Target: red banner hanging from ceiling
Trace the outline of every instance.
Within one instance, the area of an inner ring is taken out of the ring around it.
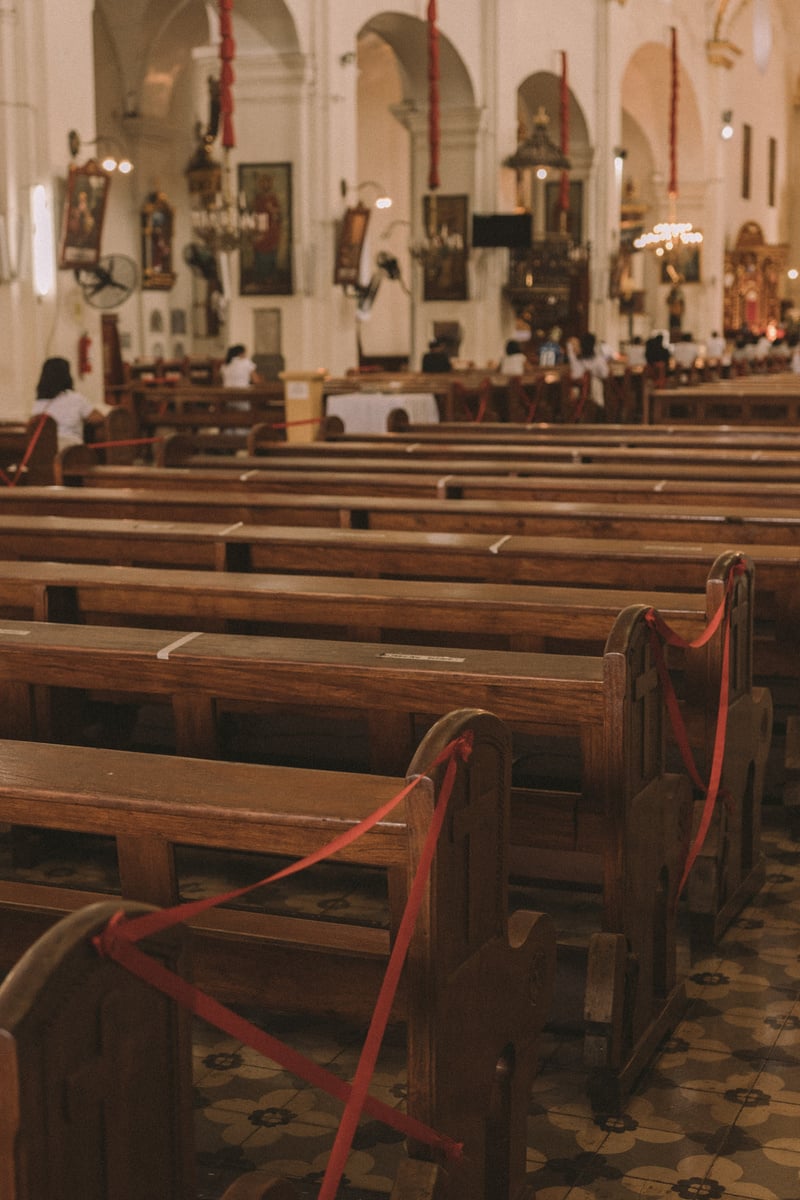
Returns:
[[[569,154],[569,95],[567,73],[567,52],[561,52],[562,58],[562,68],[560,96],[561,151],[566,159]],[[561,212],[566,214],[569,210],[569,173],[566,169],[561,171],[559,205]]]
[[[428,123],[429,131],[429,169],[428,188],[432,191],[440,186],[439,171],[440,126],[439,117],[439,35],[437,25],[437,13],[435,0],[429,0],[427,16],[428,24],[428,67],[429,101]]]
[[[232,64],[235,56],[235,44],[232,33],[232,20],[233,0],[219,0],[220,40],[220,59],[221,63],[220,82],[220,111],[222,122],[222,144],[225,149],[235,148],[235,140],[233,122],[233,105],[232,86],[235,76]]]
[[[668,193],[672,197],[676,197],[678,193],[677,170],[677,130],[678,78],[677,33],[676,27],[671,28],[671,87],[669,141],[670,155],[670,172]]]

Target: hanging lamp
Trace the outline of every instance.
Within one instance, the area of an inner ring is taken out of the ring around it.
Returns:
[[[693,245],[703,242],[703,235],[689,222],[677,221],[676,208],[678,192],[677,171],[677,124],[678,102],[678,75],[677,30],[671,27],[671,80],[669,122],[670,172],[668,192],[668,220],[654,224],[652,229],[636,238],[633,243],[634,249],[653,249],[659,257],[670,254],[677,245]]]

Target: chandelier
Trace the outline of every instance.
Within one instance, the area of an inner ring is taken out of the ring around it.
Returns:
[[[670,178],[668,192],[669,207],[667,220],[655,224],[651,230],[633,240],[634,249],[653,249],[659,257],[671,254],[680,244],[685,246],[702,243],[703,239],[702,233],[694,228],[691,222],[677,221],[676,206],[678,192],[677,175],[677,115],[678,81],[677,31],[673,26],[671,32],[671,84],[670,107]]]
[[[233,171],[229,155],[235,147],[233,124],[233,99],[232,95],[234,46],[232,31],[233,0],[218,0],[220,27],[220,80],[209,79],[209,122],[205,131],[198,125],[199,144],[185,171],[190,194],[192,237],[214,252],[229,252],[238,249],[246,238],[266,232],[269,224],[269,213],[252,209],[245,193],[236,191],[232,183]],[[222,119],[222,163],[212,156],[212,146],[218,134]]]
[[[408,249],[412,258],[423,266],[426,271],[440,269],[445,259],[455,255],[464,255],[466,247],[463,232],[450,226],[447,219],[447,203],[440,205],[437,193],[433,192],[424,198],[424,220],[425,234],[417,240],[410,242]]]

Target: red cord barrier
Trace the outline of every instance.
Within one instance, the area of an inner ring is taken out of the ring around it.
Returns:
[[[294,426],[313,424],[321,424],[325,418],[307,418],[281,422],[269,423],[269,427],[275,429],[282,429]]]
[[[488,407],[491,390],[491,381],[484,378],[479,387],[479,401],[478,408],[474,417],[474,423],[480,423],[483,421]]]
[[[579,423],[583,414],[590,393],[591,377],[589,372],[584,372],[580,382],[580,390],[573,410],[572,419],[572,423]]]
[[[27,445],[21,461],[13,478],[10,478],[5,471],[0,471],[4,481],[9,488],[14,488],[23,474],[30,458],[41,434],[47,416],[47,412],[43,412],[37,425]]]
[[[93,450],[151,444],[164,441],[165,436],[153,436],[155,437],[87,443],[88,447]]]
[[[676,902],[680,897],[690,872],[707,836],[719,794],[726,735],[730,673],[730,626],[729,603],[736,580],[745,570],[744,560],[737,560],[729,574],[724,598],[717,611],[709,621],[703,634],[690,643],[684,640],[667,625],[655,609],[650,609],[645,617],[650,627],[650,638],[658,672],[664,687],[668,713],[683,760],[696,787],[706,795],[697,832],[688,852],[676,895]],[[663,654],[662,642],[683,649],[698,649],[705,645],[718,630],[724,621],[719,703],[709,780],[707,786],[701,779],[691,750],[683,719]]]
[[[102,933],[91,939],[97,951],[173,998],[177,1003],[260,1052],[288,1070],[345,1103],[345,1109],[319,1195],[319,1200],[334,1200],[362,1110],[413,1139],[440,1150],[450,1160],[462,1154],[462,1145],[367,1094],[430,870],[455,779],[459,759],[465,761],[472,752],[473,736],[469,731],[448,744],[424,772],[363,821],[304,858],[258,882],[233,891],[130,919],[118,911]],[[446,773],[398,931],[352,1085],[345,1082],[245,1020],[139,950],[135,944],[142,939],[183,922],[204,911],[310,867],[355,841],[388,815],[411,790],[437,766],[447,761]]]

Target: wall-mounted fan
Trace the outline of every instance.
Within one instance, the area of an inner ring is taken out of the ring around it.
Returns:
[[[97,264],[85,266],[76,269],[76,279],[88,303],[97,308],[106,309],[117,307],[130,297],[138,284],[139,274],[135,261],[129,257],[119,254],[111,254],[100,258]]]

